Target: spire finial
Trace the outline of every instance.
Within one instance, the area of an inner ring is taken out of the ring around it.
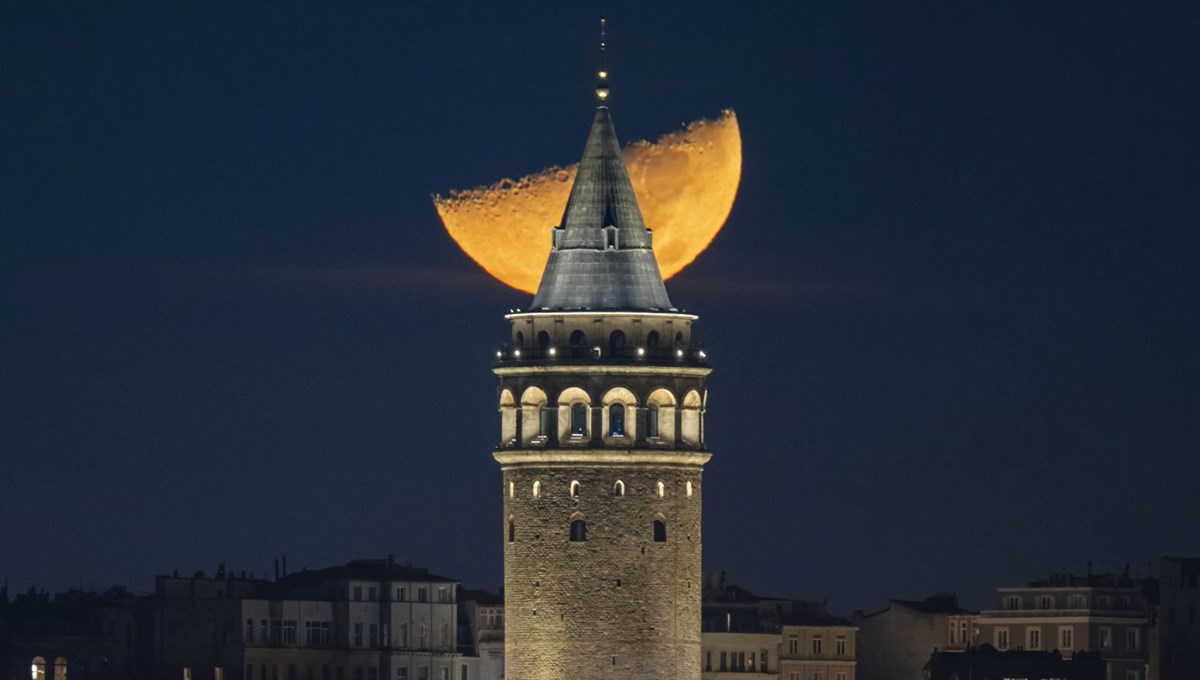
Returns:
[[[601,103],[605,103],[610,93],[608,82],[608,68],[606,50],[606,18],[601,16],[600,23],[600,45],[598,79],[596,90],[598,99]]]

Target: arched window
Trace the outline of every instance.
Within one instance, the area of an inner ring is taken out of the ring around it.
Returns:
[[[548,332],[544,331],[540,331],[537,335],[537,339],[538,347],[544,352],[550,347],[550,336]]]
[[[55,658],[54,667],[54,680],[67,680],[67,676],[68,664],[66,659],[62,657]]]
[[[586,521],[580,517],[579,518],[573,519],[570,524],[570,542],[582,542],[587,540],[587,530]]]
[[[625,483],[621,480],[617,480],[614,485],[613,491],[613,495],[619,497],[625,495]]]
[[[519,438],[523,446],[536,446],[545,444],[545,437],[549,437],[549,431],[547,427],[548,420],[545,415],[547,404],[547,395],[542,389],[536,386],[530,386],[523,392],[520,402],[520,409]]]
[[[577,357],[581,357],[585,355],[587,344],[586,335],[580,330],[574,330],[569,337],[570,347],[572,356]]]
[[[572,436],[585,436],[587,433],[587,406],[583,403],[578,402],[571,405],[571,428],[570,432]]]
[[[540,481],[534,480],[532,488],[532,494],[534,499],[540,498],[541,492],[541,486]]]
[[[610,389],[602,396],[601,424],[604,441],[607,446],[628,447],[634,445],[635,439],[639,437],[637,418],[633,415],[638,413],[637,408],[638,403],[635,394],[626,387],[617,386]]]
[[[686,493],[687,497],[691,497],[693,494],[693,485],[691,481],[687,481],[685,485]]]
[[[658,348],[660,337],[658,331],[650,331],[646,337],[646,344],[647,348],[652,350]]]
[[[675,338],[675,343],[676,347],[682,347],[684,343],[684,335],[681,331],[676,333]]]
[[[669,389],[659,388],[651,392],[647,399],[646,417],[647,437],[654,439],[654,443],[661,446],[670,446],[675,444],[676,436],[675,424],[676,414],[676,399]]]
[[[665,485],[663,481],[658,481],[656,485],[656,492],[658,497],[661,498],[665,497]]]
[[[578,498],[580,495],[580,483],[574,479],[570,484],[570,496],[573,498]]]
[[[701,398],[699,392],[692,390],[686,394],[683,402],[680,420],[681,432],[681,438],[685,444],[692,446],[698,446],[702,443],[701,430]]]
[[[513,544],[515,541],[515,523],[511,518],[508,522],[507,528],[508,542]]]
[[[653,538],[654,542],[666,542],[666,524],[665,519],[660,516],[653,521]]]
[[[610,334],[609,343],[609,350],[610,356],[620,357],[625,355],[625,334],[620,330],[615,330]]]
[[[40,656],[32,658],[31,667],[31,680],[46,680],[46,667],[45,659]]]
[[[508,388],[501,391],[499,408],[502,419],[501,445],[506,446],[515,445],[517,439],[519,426],[519,413],[516,408],[513,394]]]
[[[625,405],[620,403],[614,403],[609,406],[609,426],[611,436],[617,437],[621,437],[625,436]]]
[[[516,334],[516,343],[518,348],[524,348],[524,337],[523,332],[519,331]]]

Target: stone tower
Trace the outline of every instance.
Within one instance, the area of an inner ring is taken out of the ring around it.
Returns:
[[[506,674],[510,680],[699,679],[701,652],[701,534],[702,468],[711,455],[705,450],[703,424],[708,368],[704,353],[691,341],[694,317],[671,306],[628,175],[607,105],[607,74],[602,66],[595,115],[561,225],[552,230],[552,250],[531,309],[508,314],[512,335],[497,357],[502,438],[494,455],[503,472],[503,513]]]

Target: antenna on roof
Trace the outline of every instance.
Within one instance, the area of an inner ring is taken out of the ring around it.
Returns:
[[[601,103],[605,102],[610,94],[610,90],[607,79],[609,74],[606,51],[606,18],[601,16],[600,25],[599,60],[598,81],[596,88],[597,97]]]

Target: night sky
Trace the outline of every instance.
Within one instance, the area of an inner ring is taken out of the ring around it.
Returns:
[[[292,570],[390,554],[484,588],[502,583],[500,470],[490,454],[500,432],[491,357],[508,332],[503,314],[531,298],[491,279],[459,250],[439,223],[430,196],[577,161],[592,117],[595,25],[608,15],[615,124],[623,141],[651,138],[730,107],[737,112],[745,142],[741,189],[726,227],[694,265],[667,284],[674,304],[700,315],[697,331],[714,365],[706,427],[713,457],[705,476],[705,562],[753,591],[828,599],[836,612],[882,608],[888,599],[957,590],[972,607],[989,606],[992,589],[1061,571],[1140,569],[1162,554],[1200,554],[1200,340],[1200,238],[1200,5],[1168,2],[829,3],[549,3],[443,7],[441,3],[6,3],[0,11],[0,573],[11,589],[128,586],[148,591],[155,573],[228,567],[263,574],[284,554]]]

